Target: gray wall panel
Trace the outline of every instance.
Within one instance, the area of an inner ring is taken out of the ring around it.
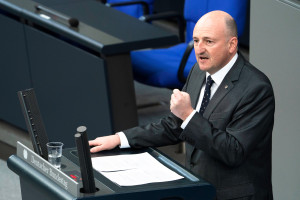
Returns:
[[[276,102],[275,122],[273,136],[273,181],[274,199],[285,199],[294,200],[299,199],[300,193],[299,187],[300,185],[300,176],[298,170],[300,167],[300,108],[299,104],[300,100],[300,88],[299,90],[300,79],[300,10],[296,8],[277,0],[251,0],[251,7],[250,34],[250,61],[268,75],[274,87]]]

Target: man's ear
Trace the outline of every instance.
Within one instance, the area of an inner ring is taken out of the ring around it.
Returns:
[[[232,37],[229,41],[229,51],[230,53],[234,53],[236,51],[238,43],[238,41],[237,37]]]

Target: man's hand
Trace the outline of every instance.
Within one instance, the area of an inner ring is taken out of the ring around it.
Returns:
[[[91,153],[94,153],[105,150],[109,150],[114,148],[119,145],[120,145],[120,139],[119,135],[115,134],[115,135],[106,136],[102,137],[99,137],[93,140],[90,140],[89,143],[90,146],[96,146],[92,148],[90,150]]]
[[[184,121],[193,111],[193,109],[191,105],[191,102],[189,94],[185,92],[179,91],[178,89],[174,89],[173,92],[173,94],[171,96],[170,105],[170,109],[172,113]]]

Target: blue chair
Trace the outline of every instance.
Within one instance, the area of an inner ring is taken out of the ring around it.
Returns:
[[[153,6],[154,0],[143,0],[139,1],[135,0],[109,0],[105,1],[101,1],[105,3],[106,3],[107,6],[112,7],[118,10],[134,17],[137,18],[142,17],[140,16],[151,14],[153,11]]]
[[[177,45],[168,48],[136,51],[131,52],[131,56],[134,78],[138,81],[145,84],[153,86],[169,88],[182,88],[190,70],[196,62],[196,59],[194,54],[192,37],[194,26],[200,17],[208,12],[215,10],[222,10],[233,16],[237,23],[238,29],[238,34],[240,37],[243,33],[247,12],[248,0],[230,0],[226,1],[222,0],[185,0],[184,9],[184,18],[186,22],[186,34],[185,41]]]

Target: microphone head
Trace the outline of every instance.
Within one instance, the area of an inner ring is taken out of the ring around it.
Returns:
[[[80,126],[77,128],[77,132],[80,133],[86,132],[87,129],[86,126]]]
[[[70,26],[73,27],[78,27],[79,23],[79,20],[75,18],[70,18],[68,21]]]
[[[74,135],[75,139],[78,138],[82,137],[81,136],[81,134],[79,133],[77,133]]]

